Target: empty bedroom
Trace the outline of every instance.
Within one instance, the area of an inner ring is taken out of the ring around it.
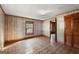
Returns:
[[[0,7],[0,54],[76,54],[74,53],[78,54],[79,52],[79,4],[1,4]]]

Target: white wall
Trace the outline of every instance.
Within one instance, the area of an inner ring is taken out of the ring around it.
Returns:
[[[43,35],[50,37],[50,20],[45,20],[43,23]]]
[[[58,16],[57,17],[57,38],[58,42],[60,42],[64,43],[64,16],[60,16],[62,15]]]

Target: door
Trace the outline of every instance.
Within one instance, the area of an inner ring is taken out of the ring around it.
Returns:
[[[73,42],[74,46],[74,47],[79,48],[79,13],[77,13],[73,15],[73,37],[74,41],[73,39],[74,44]]]
[[[68,15],[64,17],[64,21],[65,25],[64,23],[65,26],[65,30],[64,34],[65,40],[64,41],[65,45],[72,46],[73,46],[72,43],[73,43],[72,39],[73,41],[72,34],[72,16],[70,15]]]

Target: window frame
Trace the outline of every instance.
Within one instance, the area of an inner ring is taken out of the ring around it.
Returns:
[[[25,24],[25,35],[30,35],[34,34],[34,27],[34,22],[30,21],[26,21]],[[27,33],[26,23],[27,24],[33,24],[33,31],[32,29],[33,32],[31,33]]]

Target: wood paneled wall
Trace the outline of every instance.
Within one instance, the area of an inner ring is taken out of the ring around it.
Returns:
[[[70,46],[73,47],[79,48],[79,13],[75,13],[70,15],[65,16],[65,44]]]
[[[15,40],[19,40],[19,39],[31,36],[42,35],[42,22],[44,22],[40,20],[36,20],[25,18],[15,16],[7,15],[6,14],[5,27],[5,41]],[[25,35],[25,23],[26,21],[30,21],[34,22],[34,34],[30,35]]]
[[[4,45],[4,23],[5,17],[4,13],[1,8],[1,5],[0,8],[0,49],[2,49]]]

